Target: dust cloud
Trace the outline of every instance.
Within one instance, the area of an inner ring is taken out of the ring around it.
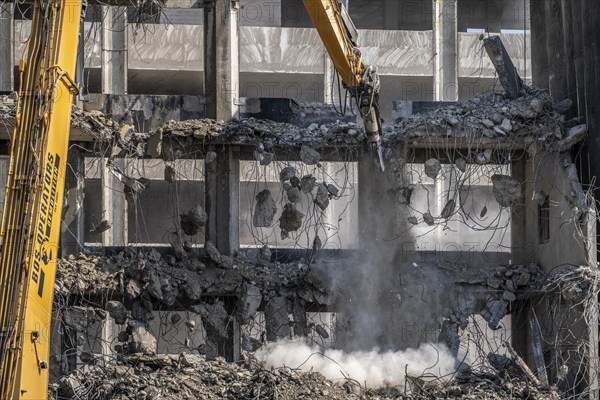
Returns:
[[[322,351],[317,347],[311,346],[302,341],[281,341],[266,345],[254,354],[266,367],[287,367],[304,371],[314,371],[322,373],[326,377],[334,382],[343,383],[349,378],[367,387],[375,388],[405,386],[405,372],[410,376],[424,377],[431,376],[442,377],[451,375],[456,369],[457,361],[448,349],[443,345],[422,344],[418,349],[410,349],[395,352],[361,351],[347,353],[341,350],[330,349]]]

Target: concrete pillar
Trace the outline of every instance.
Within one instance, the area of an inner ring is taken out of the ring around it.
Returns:
[[[206,193],[205,206],[208,217],[208,221],[206,233],[207,240],[211,240],[222,254],[232,255],[239,250],[239,155],[239,149],[232,146],[221,146],[215,150],[217,155],[215,160],[205,165],[205,187]]]
[[[227,121],[238,115],[239,109],[239,50],[238,3],[230,0],[214,0],[204,6],[204,36],[205,54],[204,63],[205,95],[210,102],[206,107],[206,117]]]
[[[102,6],[102,52],[101,56],[102,66],[102,94],[127,94],[127,67],[128,63],[127,52],[127,7]]]
[[[13,4],[9,2],[4,2],[0,4],[0,92],[10,92],[14,90],[14,58],[13,35],[14,30],[13,9]]]
[[[457,17],[458,11],[457,0],[434,0],[434,22],[433,20],[434,36],[434,101],[458,101],[458,30]]]
[[[530,254],[532,244],[527,244],[527,210],[524,204],[517,204],[512,208],[511,223],[511,264],[524,264],[531,261]],[[511,339],[513,347],[522,358],[527,361],[527,356],[530,352],[531,335],[530,328],[530,304],[520,304],[513,309],[511,316],[511,320],[512,334]],[[526,187],[525,182],[527,174],[527,166],[524,157],[515,157],[516,161],[511,164],[511,176],[516,180],[521,183],[523,193],[526,193]]]
[[[397,0],[388,0],[384,2],[384,28],[387,29],[396,30],[400,29],[400,10],[401,2]]]
[[[106,247],[115,246],[125,246],[128,241],[127,229],[128,223],[127,202],[124,193],[123,185],[107,166],[107,159],[103,159],[101,181],[102,179],[102,195],[103,219],[107,219],[111,223],[111,228],[102,233],[102,245]],[[112,161],[121,171],[125,171],[123,159],[116,159]]]
[[[83,150],[76,146],[69,149],[67,164],[65,186],[65,205],[63,208],[63,215],[61,229],[61,256],[64,258],[71,254],[78,254],[83,251],[84,237],[84,215],[83,210],[85,173],[84,156]]]
[[[546,34],[546,43],[548,56],[549,74],[549,83],[550,93],[556,100],[563,100],[568,98],[568,88],[566,63],[567,63],[564,46],[564,40],[565,32],[563,32],[562,17],[562,8],[560,0],[547,0],[545,3],[546,10],[545,14],[546,20],[545,24]]]
[[[548,88],[549,82],[548,57],[548,53],[546,45],[546,37],[545,4],[547,0],[530,0],[531,26],[531,38],[532,42],[531,46],[532,64],[532,81],[537,87]]]

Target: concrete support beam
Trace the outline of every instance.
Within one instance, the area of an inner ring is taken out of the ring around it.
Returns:
[[[564,36],[562,20],[562,11],[561,0],[549,0],[545,1],[545,14],[546,44],[548,56],[549,70],[549,84],[550,94],[559,101],[568,98],[568,86],[566,76],[567,72],[566,67],[567,63],[564,46]]]
[[[205,187],[206,191],[205,206],[208,217],[208,221],[206,233],[207,240],[211,240],[222,254],[232,255],[239,250],[239,149],[232,146],[221,146],[215,149],[216,157],[214,161],[205,163]]]
[[[102,51],[101,55],[102,65],[102,93],[107,94],[127,94],[127,74],[128,68],[127,45],[127,7],[102,6]]]
[[[206,5],[204,15],[204,48],[205,52],[204,63],[205,93],[209,101],[206,110],[206,116],[213,119],[228,121],[235,117],[238,113],[239,85],[239,43],[238,6],[237,2],[225,0],[214,0]]]
[[[433,21],[434,33],[434,100],[439,101],[458,101],[458,54],[457,50],[458,38],[458,11],[457,0],[434,0],[434,21]]]
[[[9,92],[14,90],[14,58],[13,35],[14,30],[13,9],[13,4],[9,3],[0,3],[0,92]]]
[[[84,243],[84,215],[83,211],[85,171],[84,158],[84,153],[78,146],[74,146],[69,149],[67,164],[65,186],[65,205],[63,209],[63,213],[61,229],[61,256],[64,258],[71,254],[76,255],[83,251]]]
[[[532,59],[532,80],[535,85],[542,88],[548,88],[549,83],[548,52],[546,45],[546,38],[547,34],[546,29],[546,11],[545,4],[547,0],[530,0],[531,25],[532,39],[531,53]]]

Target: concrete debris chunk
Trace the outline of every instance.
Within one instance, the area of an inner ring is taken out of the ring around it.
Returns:
[[[504,292],[502,298],[507,301],[510,302],[514,302],[516,299],[516,297],[514,293],[508,290]]]
[[[441,215],[439,216],[443,219],[448,219],[454,214],[456,206],[456,203],[454,199],[450,199],[446,204],[442,211]]]
[[[102,220],[92,231],[93,233],[100,234],[110,229],[112,226],[108,220]]]
[[[174,166],[168,164],[165,166],[164,177],[165,181],[169,182],[170,183],[175,183],[177,180],[177,175]]]
[[[481,122],[485,127],[489,129],[493,129],[495,126],[494,122],[489,119],[485,118],[487,119],[483,119]]]
[[[130,344],[132,353],[140,353],[148,355],[152,355],[156,354],[157,346],[157,339],[149,332],[144,323],[136,320],[130,320],[128,323],[128,331],[130,334]]]
[[[202,317],[208,337],[215,337],[224,339],[228,337],[228,332],[227,328],[228,324],[229,316],[222,301],[217,301],[212,304],[202,304],[191,307],[193,311]]]
[[[314,201],[317,206],[322,210],[326,210],[329,204],[329,191],[326,185],[321,183],[318,187],[317,193]]]
[[[268,245],[265,245],[260,249],[258,259],[258,264],[265,266],[269,264],[271,260],[272,253]]]
[[[176,257],[181,260],[186,259],[187,259],[187,253],[184,248],[182,239],[180,235],[179,235],[175,232],[171,232],[168,237],[169,238],[169,242],[174,251]]]
[[[185,324],[188,329],[190,332],[195,330],[196,326],[196,321],[194,320],[189,319],[185,321]]]
[[[494,300],[489,308],[490,312],[490,316],[488,322],[488,326],[493,330],[498,330],[501,319],[506,315],[508,308],[508,302],[505,298],[501,300],[495,301]]]
[[[503,207],[512,207],[523,198],[523,195],[520,183],[511,177],[506,175],[501,175],[497,174],[492,176],[493,192],[496,201]]]
[[[117,324],[121,325],[125,324],[128,317],[128,313],[126,308],[121,302],[117,301],[108,301],[105,306],[105,310],[109,313],[110,317],[114,319]]]
[[[296,169],[293,167],[289,166],[284,168],[280,171],[280,180],[281,182],[285,182],[296,176]]]
[[[456,168],[457,167],[462,173],[466,172],[467,167],[467,163],[465,159],[461,158],[460,158],[455,161]]]
[[[308,165],[315,165],[321,161],[321,157],[320,153],[311,147],[306,145],[301,147],[300,153],[300,157],[303,163],[307,164]]]
[[[217,158],[217,153],[213,151],[208,151],[205,157],[205,162],[206,164],[210,164],[214,162]]]
[[[482,220],[487,214],[488,210],[486,206],[484,206],[481,211],[479,216]]]
[[[180,215],[180,221],[181,227],[184,233],[191,236],[198,234],[201,228],[205,226],[208,219],[207,214],[200,204],[196,206],[187,212],[188,213]]]
[[[329,194],[333,197],[338,197],[339,193],[339,190],[335,185],[331,184],[327,184],[327,189]]]
[[[510,133],[512,130],[512,124],[510,119],[504,118],[499,128],[505,133]]]
[[[259,193],[256,197],[256,202],[254,210],[253,219],[253,226],[258,228],[261,227],[269,227],[273,225],[274,218],[278,211],[277,206],[269,190],[265,189]]]
[[[162,151],[162,138],[163,140],[162,130],[159,130],[148,138],[146,150],[147,154],[152,158],[157,159],[161,157]]]
[[[300,187],[301,185],[302,192],[307,194],[312,192],[312,191],[316,184],[316,178],[311,175],[305,175],[301,180]]]
[[[212,241],[208,240],[205,244],[205,250],[207,254],[211,260],[218,264],[222,264],[223,257]]]
[[[478,164],[483,165],[490,163],[493,154],[493,150],[489,149],[484,150],[486,151],[477,154],[477,156],[476,160]]]
[[[287,303],[287,299],[282,296],[277,296],[270,299],[266,304],[264,312],[265,316],[266,338],[270,341],[275,341],[289,337],[291,333],[290,323]]]
[[[260,289],[254,285],[246,283],[243,283],[238,300],[236,310],[236,316],[239,323],[243,325],[248,324],[252,321],[262,302],[262,295]]]
[[[387,192],[395,202],[401,205],[411,205],[411,199],[414,189],[414,185],[408,185],[410,186],[395,188],[397,189],[389,189]]]
[[[284,208],[283,212],[279,220],[280,227],[283,231],[290,232],[294,232],[298,230],[302,227],[302,223],[304,216],[304,214],[297,210],[293,203],[287,203]]]
[[[292,188],[288,189],[286,193],[288,198],[288,201],[294,203],[300,203],[301,201],[301,190],[296,187],[290,187]]]
[[[322,338],[325,339],[329,339],[329,334],[323,326],[319,324],[315,326],[315,330],[318,335]]]
[[[299,178],[295,176],[290,179],[289,184],[290,184],[292,188],[296,188],[300,189],[301,187],[301,182]]]
[[[276,154],[268,152],[263,152],[261,155],[260,159],[259,157],[259,162],[261,166],[266,166],[270,164],[274,159]]]
[[[97,321],[98,317],[94,310],[90,308],[83,307],[77,306],[67,308],[63,312],[63,323],[67,326],[79,332],[83,332]]]
[[[435,221],[433,217],[430,213],[431,212],[427,212],[423,214],[423,218],[427,225],[432,226],[435,224]]]
[[[433,179],[437,178],[438,175],[441,170],[441,164],[439,160],[435,159],[430,159],[425,162],[425,174],[429,177]]]
[[[412,216],[408,218],[407,217],[408,222],[412,224],[413,225],[418,225],[419,223],[418,219],[416,218],[418,217]]]

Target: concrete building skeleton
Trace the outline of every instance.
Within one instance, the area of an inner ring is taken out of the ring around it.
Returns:
[[[142,156],[163,161],[129,161],[116,155],[112,168],[105,164],[112,154],[97,155],[87,130],[74,123],[62,246],[64,255],[94,249],[115,253],[127,246],[153,247],[169,254],[166,220],[201,203],[208,215],[205,235],[196,236],[197,246],[210,239],[222,255],[256,254],[254,233],[244,228],[253,197],[244,193],[254,191],[252,163],[256,163],[255,143],[208,143],[195,149],[191,160],[178,160],[177,146],[172,144],[174,158],[163,157],[168,146],[169,122],[207,117],[219,120],[265,117],[295,122],[303,128],[342,120],[351,123],[353,115],[337,116],[321,102],[342,106],[331,64],[299,0],[197,1],[167,0],[160,11],[150,3],[139,6],[91,5],[82,35],[84,42],[81,81],[87,89],[77,104],[89,113],[100,112],[118,122],[117,131],[124,136],[133,132],[152,133],[140,151]],[[569,118],[585,117],[592,138],[597,126],[594,97],[595,67],[591,60],[599,54],[598,41],[589,40],[595,28],[583,23],[583,33],[577,31],[576,15],[584,11],[568,1],[496,1],[438,0],[433,2],[349,0],[349,9],[359,29],[365,59],[377,66],[383,81],[381,102],[389,125],[420,111],[419,107],[440,107],[427,102],[454,102],[500,88],[492,63],[482,50],[479,37],[482,32],[499,33],[524,81],[548,88],[557,101],[570,98],[577,107],[568,111]],[[393,148],[392,160],[405,159],[417,172],[428,159],[440,160],[444,179],[427,180],[420,176],[420,183],[433,191],[437,203],[428,209],[438,218],[447,204],[441,197],[451,189],[448,182],[457,160],[465,158],[471,165],[482,154],[497,174],[511,175],[520,184],[525,197],[510,207],[510,220],[494,252],[487,246],[489,237],[475,244],[465,229],[448,238],[444,224],[420,242],[411,234],[398,240],[404,263],[413,263],[446,262],[485,269],[492,265],[524,265],[535,261],[549,275],[558,266],[596,266],[594,207],[587,218],[563,217],[576,209],[582,212],[579,179],[587,190],[596,169],[593,157],[577,157],[580,176],[558,147],[537,149],[530,143],[466,134],[450,122],[447,131],[417,135]],[[340,225],[341,253],[357,251],[365,242],[397,233],[388,221],[363,220],[380,210],[394,207],[386,193],[390,185],[376,173],[368,154],[358,146],[337,143],[320,148],[326,179],[337,179],[335,162],[352,164],[349,180],[356,180],[357,201],[350,208],[348,225]],[[26,6],[5,3],[0,8],[0,92],[17,90],[16,67],[27,35]],[[597,326],[583,326],[574,312],[575,339],[557,327],[549,330],[564,347],[583,339],[588,352],[572,363],[586,366],[569,380],[597,399]],[[532,365],[538,368],[532,315],[545,315],[547,304],[530,299],[511,303],[512,346]],[[170,161],[179,177],[180,210],[166,210],[164,204],[173,192],[162,173]],[[116,171],[128,177],[152,179],[150,191],[128,202],[122,179]],[[280,260],[304,257],[316,238],[312,235],[301,244],[273,246]],[[234,359],[239,352],[239,326],[233,325],[231,341],[222,347],[220,353]],[[281,146],[278,160],[284,163],[302,159],[298,151]],[[484,197],[492,194],[490,175],[479,183]],[[570,351],[546,348],[547,361]],[[273,193],[278,190],[277,179],[261,176]],[[541,212],[545,217],[549,237],[540,237]],[[549,379],[556,379],[560,365],[551,363]],[[153,154],[152,138],[160,142],[162,155]],[[209,165],[197,161],[211,153],[217,156]],[[96,228],[106,219],[112,227],[102,232]],[[332,210],[330,225],[346,206]],[[6,143],[11,131],[0,129]],[[411,323],[402,319],[392,329]],[[479,213],[482,205],[485,201],[472,207]],[[590,155],[596,141],[588,143]],[[563,197],[574,193],[571,203]],[[405,343],[422,340],[408,337]],[[70,357],[70,367],[79,362]],[[113,335],[107,327],[104,336]]]

